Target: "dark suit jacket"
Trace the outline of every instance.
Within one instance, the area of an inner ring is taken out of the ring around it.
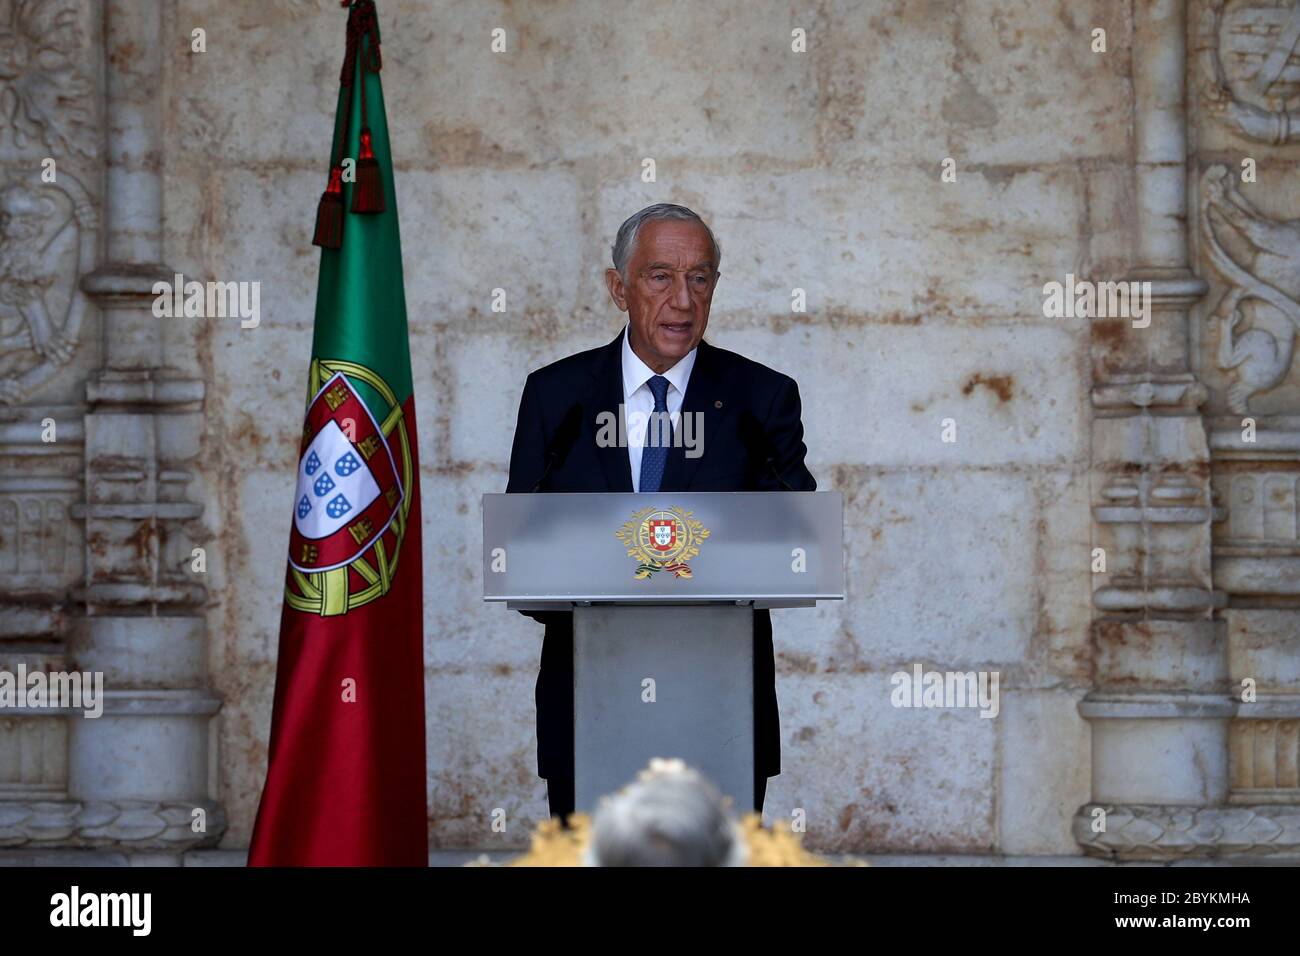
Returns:
[[[738,354],[700,342],[681,411],[703,414],[702,455],[688,459],[685,447],[671,447],[661,485],[662,492],[783,490],[768,466],[749,453],[736,424],[746,409],[756,417],[775,449],[775,468],[795,491],[815,491],[816,481],[806,467],[799,394],[795,380]],[[565,459],[554,466],[541,490],[552,492],[633,492],[627,447],[598,447],[596,416],[604,410],[617,415],[623,399],[622,333],[610,344],[565,358],[529,374],[522,393],[511,457],[507,493],[528,492],[544,472],[546,452],[557,428],[575,402],[583,407],[582,424],[577,440]],[[572,614],[566,611],[529,614],[546,625],[536,692],[539,777],[573,775]],[[769,777],[780,773],[780,746],[770,612],[761,609],[754,614],[755,743],[756,773]]]

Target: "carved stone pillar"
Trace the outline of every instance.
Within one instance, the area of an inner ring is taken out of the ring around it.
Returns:
[[[86,61],[103,63],[103,154],[94,165],[60,157],[59,184],[74,182],[73,170],[103,180],[103,255],[96,255],[93,240],[74,269],[70,298],[80,309],[87,298],[99,305],[100,339],[79,349],[85,404],[55,408],[30,400],[18,423],[54,418],[60,429],[56,444],[30,454],[61,462],[75,451],[85,474],[74,493],[66,466],[24,479],[29,496],[75,495],[79,502],[29,514],[52,527],[68,518],[85,523],[81,532],[51,531],[33,551],[74,566],[77,575],[48,575],[43,587],[22,596],[24,617],[11,617],[14,641],[43,651],[41,666],[104,673],[104,715],[95,719],[34,712],[25,719],[42,726],[56,721],[66,739],[66,759],[50,760],[60,752],[41,730],[46,762],[58,764],[37,780],[38,788],[15,788],[9,801],[0,775],[0,846],[31,848],[94,847],[144,853],[150,862],[178,862],[182,850],[216,843],[225,827],[224,813],[214,800],[210,724],[220,705],[207,686],[203,575],[192,573],[189,527],[203,509],[187,497],[202,432],[203,383],[169,373],[161,321],[152,315],[153,283],[173,280],[173,271],[162,265],[161,102],[163,5],[113,0],[102,4],[55,0],[32,7],[39,27],[55,32],[83,26],[102,42],[102,58],[83,48],[58,85],[63,96],[73,73],[89,86],[93,73],[80,74]],[[10,518],[32,535],[22,501],[6,512],[0,498],[0,520]],[[71,216],[89,232],[94,207],[87,195]],[[36,352],[58,359],[58,341],[42,350],[37,322],[27,319]],[[16,402],[43,382],[22,380],[8,391]],[[84,543],[75,560],[65,557],[63,534]],[[34,428],[15,423],[16,432],[39,450]],[[63,340],[78,329],[70,317],[61,324]],[[41,172],[34,159],[27,183]],[[64,95],[59,108],[76,109]]]
[[[1199,103],[1238,132],[1263,131],[1276,147],[1288,141],[1288,117],[1266,119],[1268,95],[1294,98],[1295,89],[1268,92],[1260,64],[1289,61],[1268,52],[1298,11],[1280,6],[1163,0],[1134,6],[1135,177],[1139,211],[1135,279],[1152,281],[1154,311],[1150,328],[1133,330],[1125,319],[1094,322],[1093,492],[1095,545],[1106,549],[1107,569],[1094,592],[1095,686],[1079,707],[1093,729],[1093,802],[1079,809],[1074,834],[1087,853],[1132,859],[1294,854],[1300,851],[1300,802],[1296,788],[1296,611],[1256,607],[1260,593],[1300,595],[1300,578],[1291,569],[1296,547],[1295,480],[1300,433],[1273,432],[1247,452],[1238,442],[1249,394],[1280,379],[1270,364],[1290,365],[1290,345],[1300,309],[1279,321],[1266,308],[1287,312],[1284,302],[1250,282],[1212,233],[1210,207],[1247,223],[1262,219],[1237,190],[1223,165],[1188,178],[1186,77],[1206,79]],[[1265,94],[1265,106],[1235,101],[1231,84],[1243,78],[1223,69],[1219,49],[1244,38],[1249,56],[1229,58],[1232,64],[1255,63],[1251,84]],[[1189,271],[1191,247],[1206,277],[1226,274],[1236,286],[1201,300],[1209,287]],[[1246,675],[1259,681],[1261,704],[1242,703],[1239,690]],[[1192,61],[1185,56],[1188,5],[1197,12]],[[1246,333],[1240,308],[1253,296],[1267,307],[1252,313]],[[1289,460],[1290,465],[1246,466],[1242,475],[1241,460]],[[1296,277],[1300,241],[1290,241],[1290,276]],[[1241,411],[1224,421],[1217,411]]]
[[[1216,514],[1211,498],[1208,443],[1198,408],[1209,395],[1192,370],[1190,314],[1207,286],[1190,271],[1186,223],[1185,0],[1154,0],[1133,6],[1134,176],[1137,210],[1135,267],[1126,279],[1151,284],[1149,326],[1125,317],[1093,321],[1093,374],[1092,483],[1094,547],[1103,548],[1106,563],[1093,592],[1094,688],[1079,705],[1093,730],[1093,802],[1079,809],[1074,835],[1088,853],[1131,857],[1159,857],[1188,850],[1180,822],[1189,811],[1221,804],[1227,793],[1227,723],[1235,708],[1226,693],[1223,624],[1213,614],[1225,602],[1211,575],[1211,527]]]

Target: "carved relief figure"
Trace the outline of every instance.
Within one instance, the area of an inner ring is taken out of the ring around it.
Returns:
[[[92,158],[96,150],[94,85],[88,76],[83,21],[90,7],[68,0],[0,0],[0,158],[12,171],[13,182],[0,182],[0,404],[15,404],[25,400],[70,361],[78,341],[86,302],[77,285],[83,272],[94,266],[97,219],[93,202],[72,170],[88,168],[81,158]],[[46,160],[55,160],[55,182],[45,182]]]
[[[47,186],[38,190],[13,183],[0,188],[0,401],[10,405],[21,401],[71,359],[78,338],[86,301],[75,287],[83,264],[93,256],[94,211],[83,192],[67,174],[60,177],[64,187]]]
[[[55,331],[44,298],[57,277],[43,258],[50,242],[40,242],[46,219],[52,218],[55,208],[53,201],[22,186],[11,185],[0,191],[0,351],[6,352],[24,346],[33,348],[40,354],[63,362],[71,356],[72,343]],[[25,321],[25,328],[10,333],[6,327],[14,314]]]
[[[1201,187],[1202,231],[1209,260],[1230,284],[1209,320],[1219,328],[1220,340],[1218,367],[1235,374],[1228,391],[1228,406],[1234,413],[1247,414],[1251,395],[1276,387],[1289,372],[1297,329],[1300,325],[1300,220],[1276,221],[1260,213],[1240,194],[1234,174],[1221,164],[1206,170]],[[1249,328],[1239,331],[1239,326],[1249,316]]]

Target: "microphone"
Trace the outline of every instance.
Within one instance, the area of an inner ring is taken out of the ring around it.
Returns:
[[[738,421],[739,434],[751,456],[760,459],[771,474],[786,491],[794,491],[793,487],[786,481],[776,466],[776,448],[753,413],[746,409]]]
[[[540,476],[528,493],[534,493],[539,490],[553,469],[563,463],[575,444],[581,429],[583,410],[581,404],[573,404],[566,413],[548,445],[545,457],[545,466]]]

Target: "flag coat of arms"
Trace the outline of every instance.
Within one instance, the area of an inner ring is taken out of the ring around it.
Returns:
[[[396,201],[381,84],[379,29],[373,0],[351,2],[327,186],[320,200],[313,243],[322,247],[306,405],[297,460],[267,774],[250,847],[249,864],[257,866],[312,865],[425,866],[427,855],[421,548],[417,442]]]

